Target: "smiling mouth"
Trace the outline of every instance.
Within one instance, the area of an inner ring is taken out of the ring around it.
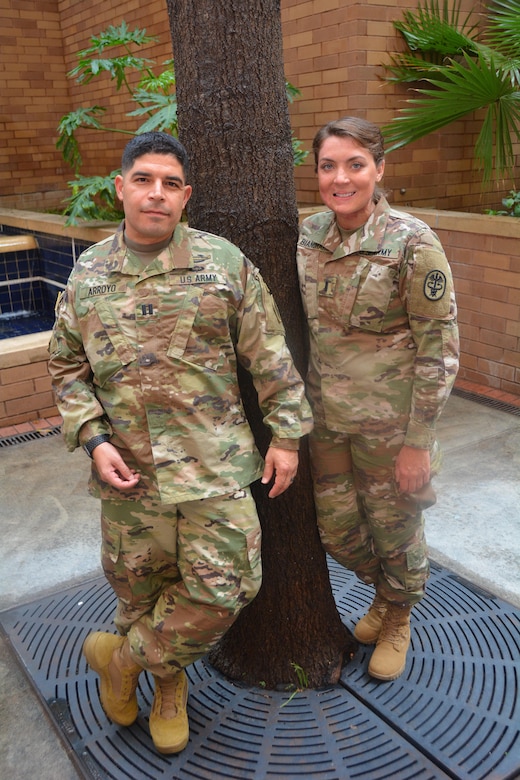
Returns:
[[[355,193],[355,192],[342,193],[340,192],[335,192],[333,197],[347,199],[352,197]]]

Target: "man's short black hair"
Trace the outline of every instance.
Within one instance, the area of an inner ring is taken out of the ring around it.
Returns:
[[[123,174],[129,170],[134,164],[135,160],[147,154],[157,154],[172,155],[178,160],[182,167],[184,176],[186,182],[189,174],[189,160],[187,152],[183,145],[175,137],[163,132],[147,132],[136,136],[126,145],[123,152],[122,159],[122,170]]]

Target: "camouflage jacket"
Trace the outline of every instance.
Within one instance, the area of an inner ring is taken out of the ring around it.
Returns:
[[[278,310],[258,271],[237,247],[224,239],[178,224],[170,243],[147,267],[125,248],[122,225],[115,235],[89,248],[80,256],[56,311],[56,320],[51,340],[49,368],[63,424],[64,439],[70,451],[99,434],[109,434],[129,467],[141,472],[141,479],[135,490],[120,492],[101,482],[94,467],[90,483],[91,493],[104,498],[153,499],[168,503],[199,499],[235,491],[260,477],[264,466],[243,410],[237,380],[237,359],[251,373],[265,424],[272,430],[272,444],[294,449],[298,439],[312,429],[312,416],[304,394],[303,383],[292,362]]]
[[[455,298],[450,267],[438,238],[426,224],[410,215],[392,209],[382,196],[367,222],[343,241],[332,211],[322,212],[305,219],[301,227],[298,251],[298,270],[303,301],[310,330],[311,352],[308,380],[308,393],[316,423],[335,431],[354,433],[369,425],[403,425],[406,432],[405,444],[422,448],[430,448],[435,440],[435,423],[448,397],[457,373],[459,349]]]

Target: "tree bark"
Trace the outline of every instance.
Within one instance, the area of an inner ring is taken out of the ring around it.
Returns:
[[[179,136],[190,154],[193,191],[188,210],[189,225],[229,238],[259,267],[278,304],[287,332],[287,340],[299,371],[305,376],[307,356],[306,327],[299,294],[295,258],[298,225],[290,126],[283,67],[282,38],[279,0],[227,0],[221,4],[210,0],[167,0],[176,69]],[[356,642],[341,621],[332,595],[325,558],[317,530],[306,439],[301,444],[299,473],[292,487],[277,499],[268,499],[266,487],[258,483],[252,486],[262,525],[263,584],[260,593],[211,652],[210,662],[230,678],[271,688],[298,681],[295,664],[305,672],[310,688],[337,682],[342,665],[355,652]],[[252,381],[244,371],[239,374],[246,412],[261,452],[265,454],[270,436],[262,421]]]

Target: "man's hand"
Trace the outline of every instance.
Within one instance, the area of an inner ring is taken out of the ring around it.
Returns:
[[[115,488],[123,491],[134,487],[139,481],[140,475],[129,468],[123,460],[117,448],[109,442],[105,442],[95,447],[92,454],[99,476],[106,482]]]
[[[420,449],[404,445],[400,451],[395,464],[395,478],[397,486],[400,492],[408,494],[417,492],[430,480],[430,452],[426,449]]]
[[[275,482],[268,495],[271,499],[284,492],[293,482],[297,472],[299,458],[297,450],[290,450],[274,447],[269,447],[265,459],[265,466],[262,478],[262,483],[267,484],[275,475]]]

